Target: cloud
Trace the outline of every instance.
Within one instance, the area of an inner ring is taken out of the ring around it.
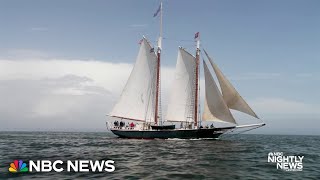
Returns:
[[[87,129],[95,129],[104,130],[106,117],[119,97],[132,69],[133,65],[124,63],[114,63],[92,60],[78,60],[46,58],[42,60],[38,59],[22,59],[16,60],[0,60],[0,98],[2,103],[0,103],[0,118],[1,130],[7,130],[22,129],[33,130],[38,129],[59,130],[74,129],[78,130]],[[250,106],[255,110],[262,119],[272,116],[277,117],[281,121],[293,117],[305,117],[309,116],[319,117],[319,105],[313,104],[275,97],[261,97],[249,101]],[[167,67],[163,66],[161,72],[162,77],[161,84],[161,96],[163,108],[163,115],[165,115],[167,102],[174,77],[174,67]],[[203,103],[204,88],[201,88],[201,100]],[[203,78],[200,84],[204,84]],[[287,125],[282,126],[284,129]]]
[[[320,115],[320,106],[316,104],[310,104],[302,102],[290,100],[282,98],[268,97],[270,98],[258,98],[254,100],[250,101],[250,103],[255,110],[263,114],[276,115],[289,115],[293,116],[298,115]]]
[[[37,80],[45,78],[58,78],[62,77],[66,75],[75,75],[80,77],[84,77],[88,78],[92,80],[92,84],[103,87],[108,90],[112,92],[116,92],[120,91],[121,86],[123,86],[126,80],[129,75],[132,68],[131,64],[118,63],[118,64],[111,63],[99,61],[73,60],[61,59],[52,59],[48,60],[23,60],[19,61],[1,60],[0,63],[0,80],[9,80],[22,79]],[[66,76],[65,79],[59,79],[62,81],[67,81]]]
[[[1,130],[24,129],[33,130],[37,128],[55,130],[76,129],[80,130],[85,128],[105,130],[104,128],[106,116],[111,110],[114,104],[120,95],[133,66],[132,64],[118,63],[112,63],[100,61],[59,59],[33,60],[0,60],[0,98],[3,103],[0,104],[0,118]],[[174,71],[173,68],[164,67],[162,71],[163,76],[166,80],[162,82],[163,89],[166,93],[168,88],[171,84],[170,80]]]
[[[0,105],[0,120],[2,129],[23,128],[58,128],[62,129],[66,128],[71,128],[98,127],[103,121],[99,123],[98,114],[103,119],[105,114],[104,110],[107,109],[112,99],[111,93],[103,88],[94,86],[89,84],[92,81],[90,79],[73,75],[69,75],[59,78],[45,78],[37,80],[22,79],[12,80],[0,80],[0,97],[2,102]],[[89,119],[85,119],[89,114],[93,116]],[[66,91],[69,89],[73,91]]]
[[[249,133],[268,134],[280,134],[303,135],[319,135],[319,130],[320,106],[317,104],[313,104],[300,101],[296,101],[279,97],[261,97],[248,101],[248,103],[266,125],[262,128],[249,132]],[[258,121],[250,116],[240,112],[233,110],[232,111],[235,118],[239,124],[246,124],[257,123]]]

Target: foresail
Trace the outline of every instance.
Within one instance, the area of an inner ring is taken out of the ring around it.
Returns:
[[[176,67],[174,84],[170,96],[166,117],[166,121],[177,121],[190,122],[194,122],[194,105],[193,107],[194,102],[195,76],[195,72],[196,64],[195,57],[181,48],[179,48]]]
[[[205,62],[203,61],[204,68],[205,82],[205,96],[204,111],[202,116],[202,120],[205,121],[222,121],[237,124],[229,109],[224,101],[222,96]]]
[[[238,110],[239,111],[250,115],[254,117],[259,119],[257,115],[255,113],[249,106],[246,102],[240,95],[232,85],[226,78],[215,63],[214,63],[205,50],[204,51],[215,72],[219,82],[223,96],[223,98],[227,105],[230,109]]]
[[[119,100],[113,109],[110,115],[114,117],[122,117],[127,119],[147,121],[148,122],[153,122],[154,120],[155,89],[156,83],[156,74],[157,58],[154,50],[144,37],[140,47],[139,53],[132,71]]]

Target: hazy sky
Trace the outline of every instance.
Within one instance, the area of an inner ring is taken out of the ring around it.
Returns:
[[[137,1],[109,0],[65,0],[48,1],[36,0],[24,1],[12,0],[8,1],[0,0],[0,130],[104,130],[106,116],[117,99],[129,75],[138,52],[139,40],[145,34],[154,45],[159,31],[159,19],[152,17],[159,5],[159,1],[141,0]],[[193,54],[195,50],[193,38],[195,32],[200,31],[203,46],[215,60],[221,69],[260,117],[266,122],[267,126],[253,132],[273,134],[320,134],[320,70],[320,2],[316,0],[282,0],[254,1],[256,0],[194,1],[171,0],[163,2],[164,10],[164,33],[162,66],[162,88],[163,97],[162,104],[166,105],[167,94],[170,89],[176,61],[178,46],[186,47]],[[254,122],[249,116],[236,113],[236,117]]]

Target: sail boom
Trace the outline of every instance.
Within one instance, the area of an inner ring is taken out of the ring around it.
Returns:
[[[165,121],[170,122],[186,122],[186,120],[180,120],[182,121],[176,120],[168,120],[168,119]],[[193,124],[195,122],[191,121],[187,121],[188,123],[192,123]]]
[[[112,115],[109,117],[113,117],[123,119],[136,121],[143,122],[145,122],[145,120],[137,119],[124,117],[116,116],[112,116]]]
[[[216,122],[229,123],[237,125],[237,123],[229,122],[216,118],[212,118],[214,119],[205,119],[204,121],[212,122]]]

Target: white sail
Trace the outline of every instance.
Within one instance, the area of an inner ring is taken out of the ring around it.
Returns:
[[[136,62],[125,87],[118,102],[117,103],[110,114],[111,116],[135,120],[145,121],[149,122],[153,122],[154,120],[155,103],[156,77],[157,57],[154,50],[144,37],[143,39]]]
[[[204,51],[212,66],[217,76],[221,89],[223,96],[223,98],[227,105],[230,109],[238,110],[239,111],[250,115],[254,117],[259,119],[257,115],[255,113],[249,106],[246,102],[240,95],[232,85],[226,78],[215,63],[214,63],[205,50]]]
[[[193,103],[194,105],[195,76],[196,62],[195,57],[180,47],[178,54],[175,74],[175,78],[172,91],[171,91],[166,118],[167,121],[177,121],[190,122],[194,122],[194,108]]]
[[[237,124],[229,109],[224,101],[222,96],[205,62],[203,61],[204,66],[205,84],[205,96],[204,111],[202,116],[202,120],[207,121],[222,121]]]

